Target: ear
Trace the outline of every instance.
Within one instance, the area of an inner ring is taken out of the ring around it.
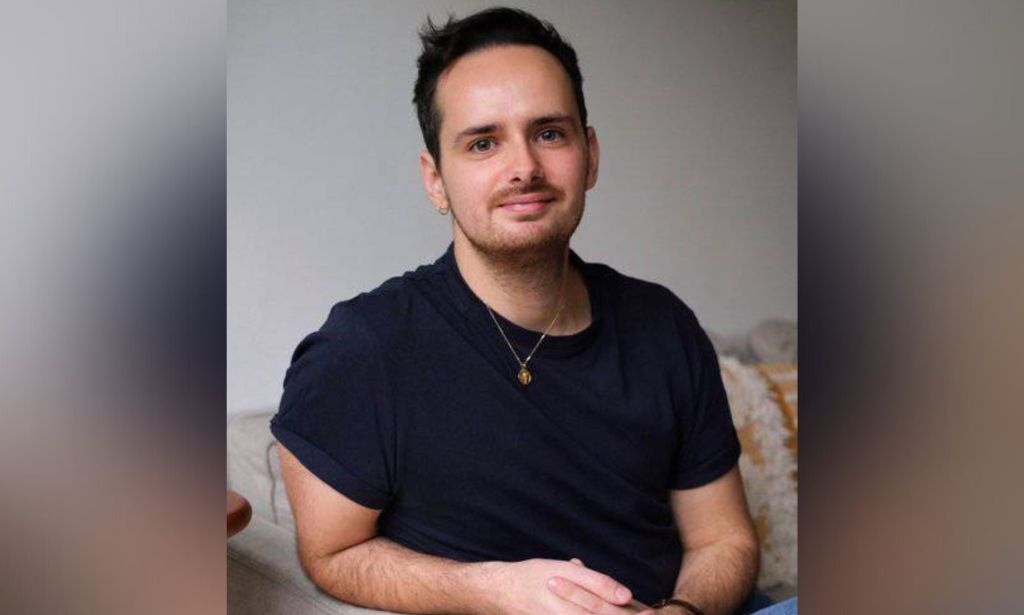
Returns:
[[[600,145],[595,131],[593,127],[587,127],[586,131],[588,143],[588,165],[586,183],[586,190],[593,188],[597,181],[598,175],[600,156]]]
[[[440,172],[432,156],[428,151],[424,150],[420,155],[421,177],[424,189],[436,208],[440,211],[450,208]]]

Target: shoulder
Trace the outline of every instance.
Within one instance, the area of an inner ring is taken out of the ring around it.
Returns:
[[[421,314],[425,299],[424,287],[439,283],[440,270],[435,265],[425,265],[390,278],[375,288],[334,304],[318,333],[331,341],[341,342],[355,350],[367,351],[384,349],[402,339],[404,333],[403,328],[409,326]]]
[[[301,375],[305,378],[326,377],[341,371],[371,374],[380,370],[386,359],[406,333],[402,328],[410,326],[409,315],[417,312],[418,295],[417,288],[430,273],[426,266],[387,280],[375,288],[334,304],[320,327],[305,336],[294,350],[285,380],[286,385]]]
[[[691,307],[668,287],[659,283],[624,274],[605,264],[592,263],[589,269],[607,296],[605,305],[613,313],[615,325],[621,338],[629,345],[644,348],[643,353],[654,361],[684,369],[693,373],[702,365],[707,363],[709,354],[713,353],[709,338]]]
[[[679,325],[689,327],[696,325],[697,321],[693,311],[683,300],[667,287],[659,283],[624,274],[604,263],[588,263],[590,274],[604,289],[617,312],[623,311],[650,319],[662,319],[675,322]]]

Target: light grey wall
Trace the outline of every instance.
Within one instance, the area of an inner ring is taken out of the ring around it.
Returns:
[[[379,285],[385,279],[437,258],[451,240],[450,218],[437,216],[420,187],[417,156],[423,145],[410,100],[419,45],[415,32],[426,16],[464,15],[492,4],[483,2],[303,2],[230,0],[228,7],[228,263],[227,396],[229,413],[275,406],[291,353],[302,336],[320,326],[332,304]],[[601,175],[572,246],[584,259],[608,263],[624,273],[665,284],[691,306],[708,329],[726,334],[741,332],[770,317],[797,319],[796,88],[796,1],[769,0],[727,1],[523,2],[513,3],[553,22],[579,53],[590,119],[602,143]]]

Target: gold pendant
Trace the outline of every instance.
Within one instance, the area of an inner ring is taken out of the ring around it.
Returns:
[[[518,373],[518,380],[522,386],[526,386],[530,384],[532,380],[532,375],[530,371],[523,365]]]

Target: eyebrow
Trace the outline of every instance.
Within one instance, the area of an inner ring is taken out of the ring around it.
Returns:
[[[454,145],[458,143],[467,137],[491,133],[497,131],[500,125],[492,123],[468,128],[458,133],[453,140]],[[553,114],[539,117],[534,119],[529,122],[529,127],[534,128],[543,125],[558,123],[572,123],[572,116],[564,114]]]
[[[495,131],[498,129],[498,125],[494,123],[468,128],[458,133],[453,140],[453,144],[457,144],[466,137],[490,133]]]
[[[535,119],[530,122],[530,127],[537,127],[543,125],[557,123],[572,123],[573,118],[569,115],[563,114],[557,114],[553,115],[543,116]]]

